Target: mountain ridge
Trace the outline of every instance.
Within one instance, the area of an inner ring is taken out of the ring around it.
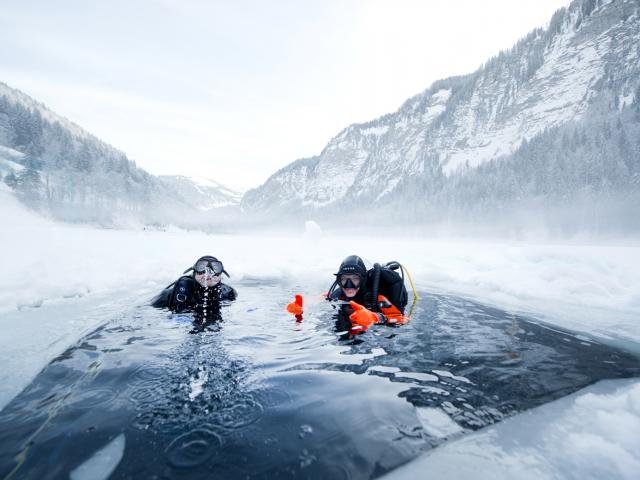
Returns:
[[[408,99],[395,111],[367,122],[349,125],[332,138],[319,155],[295,161],[276,172],[262,185],[246,193],[241,204],[244,211],[258,213],[289,212],[293,214],[303,213],[333,221],[336,209],[344,212],[350,205],[366,204],[383,211],[390,202],[397,208],[403,204],[424,203],[429,201],[429,189],[442,189],[444,184],[457,182],[474,169],[498,160],[505,161],[546,131],[561,128],[572,123],[608,115],[608,121],[615,124],[624,108],[637,108],[640,90],[638,59],[640,40],[639,3],[631,0],[606,1],[576,0],[553,15],[547,27],[533,30],[510,48],[487,60],[479,69],[472,73],[438,80],[422,92]],[[635,143],[637,134],[636,121],[631,116],[624,121],[625,134]],[[422,178],[424,192],[406,192],[407,179]],[[451,204],[467,194],[448,187],[453,198]],[[451,214],[450,208],[443,204],[442,220]],[[637,165],[632,163],[630,173],[636,172]]]
[[[206,224],[208,220],[201,215],[222,206],[230,206],[239,203],[238,193],[221,185],[204,187],[193,181],[169,181],[153,175],[138,166],[121,150],[110,145],[21,91],[0,82],[0,155],[24,167],[19,171],[7,163],[0,170],[4,182],[11,187],[21,201],[30,207],[64,221],[96,223],[106,225],[129,224],[133,221],[143,224],[157,224],[172,223],[180,225]],[[211,198],[203,210],[203,195]],[[217,196],[217,202],[211,200]]]

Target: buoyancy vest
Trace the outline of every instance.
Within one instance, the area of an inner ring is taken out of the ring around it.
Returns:
[[[236,290],[224,283],[220,283],[207,289],[203,287],[192,276],[182,276],[175,282],[165,288],[162,292],[152,299],[151,305],[158,308],[168,308],[175,312],[184,312],[201,309],[204,305],[206,296],[207,303],[236,300],[237,296]]]

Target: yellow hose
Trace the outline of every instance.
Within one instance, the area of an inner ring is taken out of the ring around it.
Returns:
[[[418,294],[409,271],[408,270],[405,266],[401,264],[401,266],[404,272],[406,272],[408,278],[413,292],[413,299],[411,307],[407,317],[411,318],[415,307],[417,302],[420,298]]]
[[[401,264],[401,266],[406,273],[413,291],[414,297],[417,301],[418,299],[419,301],[420,297],[418,294],[409,271],[408,270],[405,266]]]

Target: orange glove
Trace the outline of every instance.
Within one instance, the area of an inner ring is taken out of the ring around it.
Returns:
[[[352,324],[352,330],[366,331],[371,325],[380,321],[380,317],[375,313],[367,309],[363,306],[353,301],[349,301],[350,305],[354,311],[349,317]]]
[[[378,299],[380,311],[386,318],[386,323],[392,325],[400,325],[405,324],[409,322],[409,317],[404,316],[401,311],[390,302],[385,296],[379,295]]]
[[[297,315],[302,315],[303,311],[303,299],[302,295],[296,294],[295,297],[295,301],[290,303],[286,306],[286,311],[294,315],[299,316]]]

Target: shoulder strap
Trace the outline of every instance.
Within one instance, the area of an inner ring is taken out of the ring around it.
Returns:
[[[175,282],[170,301],[170,308],[177,311],[181,311],[187,308],[190,299],[194,292],[195,284],[194,286],[195,280],[189,276],[182,276]]]

